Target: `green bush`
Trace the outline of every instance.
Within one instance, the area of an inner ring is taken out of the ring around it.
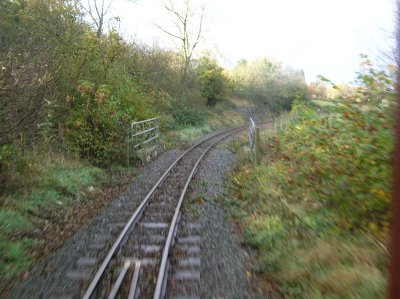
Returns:
[[[70,111],[66,121],[68,141],[72,151],[77,152],[80,157],[88,159],[98,165],[109,165],[114,162],[118,163],[122,163],[126,149],[127,136],[129,132],[131,122],[136,119],[141,119],[149,117],[149,113],[141,102],[146,95],[138,91],[133,90],[130,94],[131,98],[115,96],[107,86],[96,86],[91,83],[83,81],[77,87],[77,94],[69,99]]]
[[[275,154],[279,155],[287,176],[283,186],[288,194],[294,195],[299,189],[305,195],[307,200],[318,202],[328,209],[332,209],[337,212],[336,223],[342,227],[348,229],[360,229],[371,230],[375,232],[387,230],[389,223],[389,205],[391,197],[391,165],[390,161],[393,145],[393,118],[390,110],[384,111],[373,109],[366,111],[351,105],[337,107],[335,113],[326,115],[318,115],[310,108],[296,107],[297,115],[297,121],[293,122],[280,136],[275,147]]]
[[[178,126],[190,126],[199,127],[203,125],[205,121],[205,111],[201,110],[197,107],[193,105],[186,104],[183,102],[176,102],[172,107],[170,112],[175,121]]]
[[[239,215],[246,242],[258,250],[259,254],[258,270],[278,283],[278,289],[287,298],[366,298],[370,299],[384,297],[386,283],[387,252],[382,244],[386,244],[390,215],[389,211],[391,195],[391,153],[393,145],[393,120],[390,112],[373,109],[365,111],[357,107],[336,108],[334,113],[320,115],[310,108],[302,106],[295,106],[295,115],[282,131],[269,135],[263,147],[265,154],[263,164],[255,168],[245,155],[239,162],[230,186],[230,197],[241,202],[240,207],[245,210],[245,216],[235,208],[233,215]]]
[[[391,162],[394,140],[394,117],[395,105],[393,90],[394,82],[382,71],[374,71],[368,63],[367,74],[358,74],[359,85],[348,98],[338,99],[339,103],[325,107],[324,114],[316,111],[314,105],[306,105],[296,102],[287,120],[279,119],[284,128],[275,132],[268,131],[262,138],[264,155],[261,165],[253,166],[249,154],[238,148],[241,153],[230,187],[230,198],[240,202],[232,213],[242,225],[245,241],[259,251],[259,271],[276,282],[279,290],[286,298],[369,298],[384,298],[387,282],[388,253],[385,245],[389,242],[388,229],[390,217],[390,204],[392,189],[392,175]],[[238,206],[244,210],[238,212]]]
[[[206,57],[202,57],[198,62],[196,69],[197,76],[200,83],[200,88],[202,96],[205,99],[208,106],[215,106],[219,102],[225,99],[228,90],[229,82],[229,78],[223,73],[223,68],[219,67],[216,61],[210,58]]]

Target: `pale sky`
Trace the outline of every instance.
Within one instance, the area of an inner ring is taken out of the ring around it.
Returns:
[[[389,52],[394,46],[396,0],[230,0],[207,0],[205,28],[201,47],[198,54],[207,49],[216,56],[224,67],[231,68],[241,57],[250,60],[261,57],[271,56],[277,58],[285,63],[304,70],[308,82],[313,81],[320,74],[336,82],[347,82],[354,79],[354,73],[358,70],[359,54],[363,53],[374,57],[385,57],[381,52]],[[170,48],[176,47],[169,36],[157,28],[154,24],[165,26],[171,25],[170,18],[162,6],[162,0],[140,0],[135,4],[122,0],[115,0],[113,14],[121,17],[121,30],[124,36],[149,44],[156,43],[163,47]],[[201,0],[192,0],[194,5]]]

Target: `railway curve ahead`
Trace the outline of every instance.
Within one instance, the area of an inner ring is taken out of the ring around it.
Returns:
[[[97,271],[94,276],[83,285],[82,295],[84,299],[97,298],[164,298],[167,286],[167,277],[170,252],[175,242],[180,213],[180,209],[191,179],[201,161],[211,148],[224,139],[245,129],[245,126],[229,129],[215,133],[194,145],[178,157],[169,167],[150,190],[118,234],[113,236],[114,242],[110,249],[102,254],[96,267]]]

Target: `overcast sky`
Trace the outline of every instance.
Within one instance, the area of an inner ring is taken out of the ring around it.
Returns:
[[[354,78],[354,72],[358,70],[359,54],[364,53],[373,57],[377,56],[384,57],[381,52],[390,52],[394,44],[395,14],[396,0],[230,0],[208,0],[206,25],[200,50],[209,49],[225,67],[230,68],[241,58],[249,60],[259,57],[272,56],[295,67],[304,69],[307,81],[313,81],[319,73],[336,82],[348,82]],[[163,47],[174,47],[170,37],[157,28],[154,24],[168,26],[171,20],[162,6],[162,0],[139,0],[134,4],[125,0],[115,0],[113,14],[121,17],[121,30],[126,38],[132,38],[150,44],[157,43]],[[201,0],[191,0],[195,4]]]

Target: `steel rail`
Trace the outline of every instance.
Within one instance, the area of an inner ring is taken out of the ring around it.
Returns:
[[[238,129],[239,128],[232,128],[217,133],[210,136],[192,146],[178,157],[163,174],[156,183],[147,194],[139,206],[132,215],[116,240],[113,244],[107,255],[104,259],[101,265],[90,284],[85,293],[82,299],[90,299],[99,282],[112,258],[118,250],[120,246],[127,234],[129,232],[139,219],[144,209],[147,205],[150,198],[158,187],[164,180],[169,174],[173,167],[185,156],[194,149],[204,143],[211,139]]]
[[[227,137],[231,136],[232,133],[230,133],[208,146],[206,149],[198,159],[186,181],[185,185],[182,191],[171,222],[166,242],[164,247],[157,280],[156,287],[154,293],[153,299],[162,299],[164,296],[163,292],[163,288],[166,277],[167,265],[169,253],[174,236],[174,231],[175,233],[177,227],[179,215],[182,203],[185,196],[190,183],[198,167],[198,166],[210,149]],[[244,130],[244,127],[236,130],[239,131]]]

